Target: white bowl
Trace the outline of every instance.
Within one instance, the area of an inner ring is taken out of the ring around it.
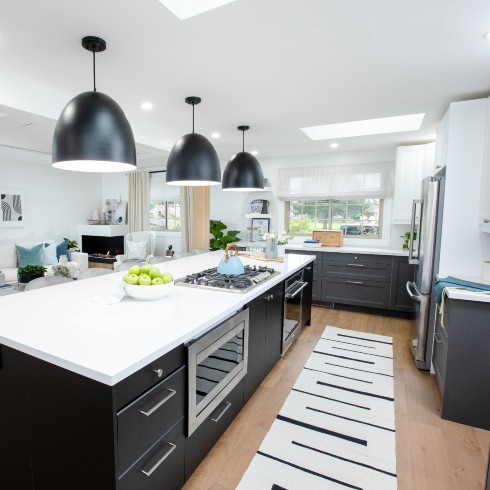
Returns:
[[[160,299],[166,296],[172,292],[174,285],[174,281],[165,284],[157,285],[146,286],[138,285],[131,285],[124,282],[124,290],[126,294],[134,299],[139,300],[147,300],[147,301]]]

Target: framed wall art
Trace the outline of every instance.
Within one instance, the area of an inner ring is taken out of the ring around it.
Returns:
[[[23,227],[24,225],[23,195],[21,191],[9,189],[0,189],[0,227]]]
[[[252,218],[252,228],[257,228],[256,232],[256,236],[257,236],[259,240],[262,240],[262,235],[266,234],[264,233],[269,233],[270,229],[270,218]]]

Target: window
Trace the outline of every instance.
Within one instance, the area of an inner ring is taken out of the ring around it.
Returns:
[[[179,231],[181,230],[180,211],[180,201],[175,200],[171,201],[160,201],[150,201],[150,230],[158,230]]]
[[[150,230],[159,231],[181,231],[180,210],[180,188],[175,186],[170,186],[165,183],[165,172],[162,171],[150,172]]]
[[[309,234],[314,230],[322,230],[326,229],[343,230],[345,236],[355,238],[381,238],[382,234],[381,225],[382,221],[383,199],[358,197],[351,199],[302,200],[291,200],[285,202],[286,226],[290,234],[296,235]]]

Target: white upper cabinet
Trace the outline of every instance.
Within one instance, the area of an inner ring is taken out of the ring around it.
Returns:
[[[449,128],[449,123],[450,111],[448,110],[445,114],[443,118],[437,127],[436,132],[435,155],[435,170],[437,171],[442,168],[446,166],[447,160],[448,150]]]
[[[410,224],[411,220],[412,208],[413,200],[421,198],[422,185],[422,181],[425,177],[433,175],[435,171],[434,166],[435,143],[422,145],[402,146],[397,148],[396,156],[395,179],[393,202],[392,222],[395,224]]]

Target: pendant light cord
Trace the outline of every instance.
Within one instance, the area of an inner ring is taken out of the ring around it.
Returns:
[[[91,52],[93,52],[93,79],[94,91],[96,91],[96,83],[95,66],[95,50]]]
[[[244,139],[245,131],[242,131],[242,152],[244,152]]]
[[[195,119],[194,112],[195,106],[193,103],[192,108],[192,133],[196,132],[194,130],[194,125]]]

